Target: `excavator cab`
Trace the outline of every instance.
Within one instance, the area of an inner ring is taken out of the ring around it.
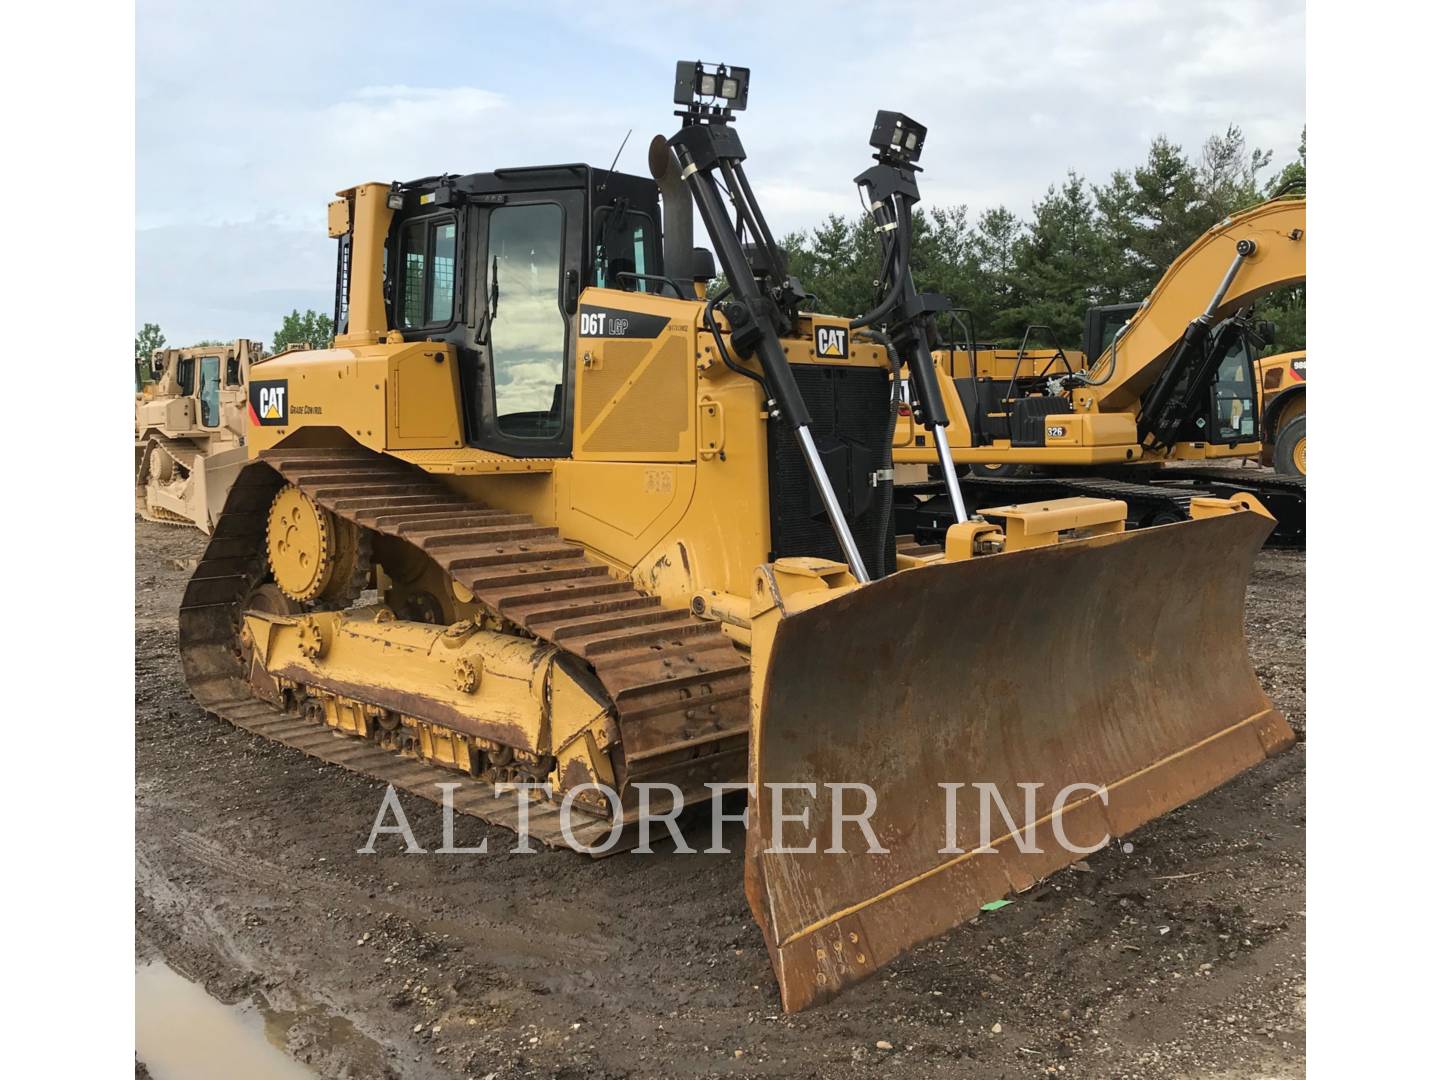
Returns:
[[[1180,457],[1208,457],[1258,440],[1258,392],[1255,379],[1256,344],[1264,338],[1247,311],[1222,320],[1209,330],[1208,339],[1187,357],[1176,357],[1175,379],[1163,378],[1152,393],[1142,399],[1137,423],[1141,430],[1151,432],[1156,445]]]
[[[1211,386],[1207,422],[1199,427],[1205,442],[1213,445],[1234,446],[1255,441],[1257,437],[1257,391],[1254,374],[1255,355],[1252,335],[1241,325],[1228,335],[1229,345],[1216,369]],[[1217,343],[1224,329],[1223,325],[1216,331]]]
[[[1086,313],[1085,328],[1084,353],[1087,365],[1095,365],[1141,306],[1138,302],[1107,305],[1100,305],[1089,308]]]

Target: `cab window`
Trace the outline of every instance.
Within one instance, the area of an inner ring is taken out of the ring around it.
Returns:
[[[218,427],[220,419],[220,358],[216,356],[204,356],[200,362],[200,385],[199,400],[201,425],[207,427]]]
[[[408,223],[401,231],[399,296],[397,306],[400,328],[411,329],[449,324],[454,318],[455,311],[457,227],[453,217],[427,218]]]
[[[239,357],[230,357],[226,359],[225,378],[225,386],[230,387],[237,387],[241,385],[242,379],[241,362]]]
[[[1255,395],[1251,353],[1242,333],[1237,339],[1217,369],[1213,390],[1213,414],[1216,430],[1209,439],[1213,443],[1254,441],[1256,434]]]
[[[1121,330],[1134,314],[1130,312],[1114,312],[1106,315],[1102,324],[1100,347],[1102,352],[1110,347]]]
[[[659,273],[656,255],[656,228],[653,219],[647,214],[607,206],[597,212],[595,220],[595,244],[593,254],[593,284],[598,286],[652,292],[660,292],[663,282],[618,276],[627,273],[642,275]]]
[[[559,204],[541,203],[500,207],[492,212],[489,225],[489,300],[491,307],[490,340],[494,412],[499,433],[518,438],[553,439],[560,435],[564,419],[564,388],[567,321],[560,302],[563,243],[563,213]]]
[[[195,390],[195,360],[191,357],[183,357],[178,360],[176,370],[176,377],[180,392],[184,396],[190,396]]]

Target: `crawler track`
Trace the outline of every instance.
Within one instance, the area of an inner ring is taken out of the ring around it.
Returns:
[[[202,467],[203,452],[189,442],[172,438],[153,431],[139,445],[147,457],[151,444],[156,445],[190,476],[197,467]],[[159,506],[151,505],[147,497],[148,475],[144,482],[137,474],[136,511],[143,519],[154,523],[184,527],[199,528],[199,524],[190,518]],[[142,457],[139,473],[148,473],[148,468]]]
[[[512,828],[516,827],[516,797],[460,773],[390,752],[275,708],[252,695],[241,668],[237,639],[245,596],[266,574],[263,545],[268,507],[282,485],[293,482],[317,503],[367,529],[404,540],[424,552],[486,607],[523,633],[547,641],[588,665],[610,696],[621,733],[624,781],[669,781],[687,792],[704,792],[704,782],[743,780],[749,717],[749,660],[716,624],[661,605],[658,599],[611,575],[607,567],[532,518],[471,502],[422,469],[355,447],[268,451],[241,472],[182,601],[179,619],[183,667],[192,691],[202,706],[236,725],[438,802],[438,783],[457,783],[455,809]],[[530,831],[539,841],[566,844],[554,804],[532,807]],[[608,821],[576,827],[577,842],[609,833]]]
[[[1241,493],[1253,493],[1278,521],[1269,541],[1274,546],[1303,546],[1305,535],[1305,479],[1232,468],[1190,466],[1167,466],[1153,473],[1146,482],[1101,476],[1062,475],[1033,477],[999,477],[977,472],[961,477],[961,488],[969,510],[1070,496],[1081,496],[1125,500],[1129,509],[1128,527],[1134,528],[1186,518],[1192,498],[1203,496],[1229,497]],[[939,543],[954,517],[947,500],[923,498],[943,494],[943,487],[934,482],[897,487],[897,530],[912,533],[923,543]]]

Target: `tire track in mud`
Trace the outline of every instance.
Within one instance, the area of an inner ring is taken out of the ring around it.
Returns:
[[[305,885],[325,887],[331,894],[326,900],[339,899],[353,904],[367,903],[379,917],[403,919],[420,934],[450,937],[484,950],[498,966],[505,966],[508,957],[512,966],[526,966],[532,961],[602,964],[612,957],[613,949],[593,938],[565,931],[543,912],[527,913],[527,918],[535,924],[534,931],[523,932],[499,919],[487,917],[487,908],[495,907],[496,901],[479,900],[467,903],[465,919],[435,918],[414,907],[401,903],[372,900],[365,890],[325,875],[311,874]],[[282,894],[296,890],[296,873],[264,859],[231,848],[194,831],[181,831],[172,838],[174,848],[212,871],[229,877],[239,887]],[[300,902],[319,907],[302,898]]]

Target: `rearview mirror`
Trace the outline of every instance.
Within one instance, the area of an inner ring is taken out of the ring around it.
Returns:
[[[691,280],[708,282],[717,276],[714,257],[709,249],[701,247],[693,248],[691,259]]]
[[[1275,345],[1277,336],[1277,328],[1275,322],[1268,320],[1259,320],[1254,325],[1254,332],[1257,339],[1265,346]]]

